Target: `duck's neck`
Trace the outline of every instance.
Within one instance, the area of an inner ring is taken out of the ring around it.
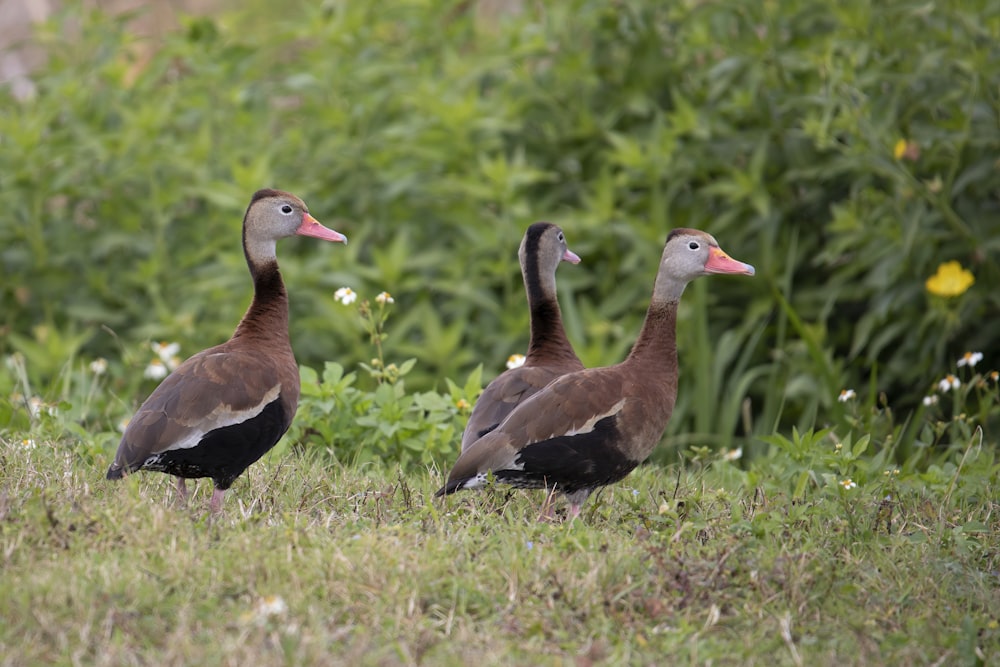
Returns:
[[[676,328],[678,301],[667,301],[653,300],[650,304],[640,333],[629,355],[624,363],[637,366],[643,370],[653,372],[656,376],[665,380],[672,379],[675,385],[678,372],[678,366],[676,340]]]
[[[541,358],[551,360],[559,358],[577,359],[565,332],[561,319],[561,313],[557,301],[553,299],[536,303],[532,303],[530,307],[530,336],[526,360],[526,364],[530,364],[533,360]]]
[[[248,261],[254,285],[254,298],[233,335],[233,339],[251,339],[288,343],[288,298],[276,259],[272,259],[261,262]]]
[[[530,254],[524,266],[523,277],[529,305],[530,321],[530,336],[525,365],[530,365],[542,359],[549,361],[557,359],[577,360],[576,356],[565,332],[561,317],[561,312],[556,295],[554,271],[551,276],[542,276],[538,266],[536,257]]]

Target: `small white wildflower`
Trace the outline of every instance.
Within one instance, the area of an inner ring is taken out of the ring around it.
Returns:
[[[838,483],[846,490],[850,490],[856,488],[857,484],[849,478],[842,480]]]
[[[281,597],[276,595],[272,595],[262,598],[257,605],[257,610],[258,616],[266,618],[274,616],[280,616],[286,613],[288,609],[287,605]]]
[[[357,300],[357,294],[349,287],[342,287],[334,292],[334,298],[339,301],[344,305],[349,305]]]
[[[42,399],[36,396],[32,396],[28,401],[28,405],[29,411],[32,417],[36,417],[43,411],[50,416],[54,416],[57,412],[57,408],[53,405],[45,403]]]
[[[844,403],[856,397],[856,392],[852,389],[845,389],[840,392],[838,397],[838,401]]]
[[[107,370],[108,366],[108,361],[103,358],[99,358],[94,360],[89,364],[89,368],[91,372],[95,375],[99,376],[104,374]]]
[[[946,392],[950,389],[956,389],[960,388],[961,384],[960,380],[956,376],[949,374],[938,383],[938,389],[942,392]]]
[[[118,422],[117,427],[120,432],[124,433],[130,421],[130,418],[124,417]]]
[[[937,395],[927,395],[922,399],[923,405],[928,407],[937,404],[939,399]]]
[[[506,364],[506,368],[511,369],[517,368],[524,365],[526,359],[524,355],[520,354],[513,354],[508,357]]]
[[[530,541],[530,540],[526,542],[526,546],[528,550],[532,550],[534,545],[533,546],[533,541]]]
[[[966,352],[957,362],[957,367],[969,366],[967,367],[974,368],[983,358],[983,354],[980,352]]]
[[[724,453],[722,457],[724,461],[734,461],[738,460],[742,458],[743,452],[742,447],[740,447],[735,449],[729,450]]]
[[[375,297],[376,301],[381,304],[390,304],[394,303],[394,299],[388,292],[384,291]]]
[[[177,355],[180,349],[180,345],[177,343],[155,342],[151,344],[152,350],[156,353],[161,361],[165,364],[169,364],[171,360]]]
[[[180,365],[181,361],[180,357],[176,356],[172,356],[169,360],[165,360],[165,364],[168,370],[172,371],[176,369]]]
[[[32,450],[36,449],[37,445],[35,439],[26,438],[21,441],[22,447],[27,450]]]
[[[240,620],[246,623],[254,623],[260,625],[266,624],[271,618],[283,616],[287,612],[288,608],[285,602],[280,596],[274,595],[269,595],[258,600],[251,610],[249,610],[241,615]]]
[[[159,380],[163,378],[169,373],[165,363],[158,358],[153,358],[143,373],[144,377],[148,379]]]
[[[995,383],[1000,382],[1000,371],[993,370],[986,376]]]

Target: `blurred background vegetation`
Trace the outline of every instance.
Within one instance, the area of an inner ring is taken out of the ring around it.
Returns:
[[[419,392],[405,409],[456,421],[436,435],[438,452],[450,454],[463,413],[431,396],[474,399],[475,388],[503,370],[505,358],[527,345],[527,312],[515,253],[526,225],[541,218],[559,223],[583,263],[559,269],[558,284],[569,336],[588,367],[619,362],[639,331],[665,235],[677,225],[706,229],[732,256],[757,266],[756,279],[714,277],[694,282],[685,295],[679,326],[682,384],[667,447],[748,447],[756,436],[880,415],[889,433],[926,409],[923,399],[967,350],[985,353],[978,370],[1000,365],[1000,4],[990,0],[954,2],[774,0],[758,3],[728,1],[576,0],[560,3],[386,0],[226,7],[197,16],[171,15],[169,30],[137,30],[150,16],[69,7],[36,24],[29,40],[6,46],[42,55],[27,77],[0,87],[0,355],[0,420],[28,419],[20,405],[32,395],[70,412],[81,433],[112,432],[154,386],[144,375],[154,341],[179,342],[183,357],[227,338],[250,300],[251,287],[239,243],[240,218],[253,190],[274,186],[302,195],[317,218],[351,237],[347,248],[289,240],[278,251],[291,298],[293,344],[300,363],[326,375],[337,389],[306,391],[330,412],[349,385],[371,390],[379,377],[349,374],[376,355],[364,320],[332,294],[347,285],[366,299],[386,289],[396,299],[383,326],[385,363],[417,359],[406,375],[407,388]],[[308,413],[295,438],[315,436]],[[855,403],[837,401],[845,388],[856,389]],[[108,361],[97,385],[92,361]]]

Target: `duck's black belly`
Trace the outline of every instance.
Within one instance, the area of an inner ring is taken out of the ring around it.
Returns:
[[[208,432],[194,447],[170,450],[150,456],[142,465],[141,469],[162,472],[182,478],[212,478],[217,488],[223,490],[228,489],[239,475],[274,446],[287,429],[291,419],[286,419],[279,397],[269,404],[256,416],[243,422]]]
[[[597,423],[591,432],[569,436],[561,436],[526,446],[519,453],[515,461],[522,469],[507,469],[494,471],[494,476],[499,480],[520,488],[557,488],[567,493],[608,485],[623,479],[640,463],[629,458],[615,445],[622,438],[616,424],[616,416],[610,416]]]

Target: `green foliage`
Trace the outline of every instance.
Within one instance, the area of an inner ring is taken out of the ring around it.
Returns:
[[[38,30],[49,60],[35,75],[37,96],[19,102],[0,89],[0,266],[0,354],[23,353],[32,385],[56,393],[65,360],[105,358],[120,374],[114,388],[122,406],[133,406],[148,390],[135,374],[143,359],[127,355],[154,340],[181,341],[186,355],[226,338],[248,302],[250,289],[238,244],[240,216],[251,192],[264,185],[302,194],[318,218],[351,236],[347,249],[287,240],[279,250],[291,295],[293,344],[302,364],[316,368],[333,359],[349,370],[370,359],[367,336],[330,296],[341,285],[365,294],[392,291],[401,312],[383,346],[389,358],[420,360],[406,380],[418,391],[430,391],[482,364],[488,381],[526,341],[527,315],[515,256],[527,224],[542,217],[561,224],[584,263],[558,273],[569,335],[588,367],[620,361],[639,330],[663,238],[672,226],[697,226],[712,232],[733,256],[757,265],[757,279],[704,278],[685,297],[680,320],[681,392],[668,436],[674,444],[729,448],[795,425],[802,431],[838,423],[844,413],[836,392],[871,382],[904,414],[918,409],[927,383],[967,350],[983,350],[996,369],[993,334],[1000,326],[1000,233],[1000,97],[1000,12],[994,2],[941,3],[793,0],[758,3],[579,0],[526,5],[517,14],[483,18],[470,3],[308,3],[284,21],[255,14],[191,20],[152,49],[129,33],[126,21],[72,9]],[[929,293],[924,283],[945,260],[957,260],[976,277],[971,289],[950,298]]]
[[[343,366],[327,361],[321,379],[313,369],[306,367],[301,368],[302,390],[297,418],[283,442],[322,452],[346,464],[356,465],[374,461],[394,462],[406,467],[423,467],[453,457],[455,446],[468,415],[464,415],[451,394],[443,395],[433,391],[409,393],[405,390],[404,376],[413,368],[415,360],[410,359],[393,372],[397,379],[392,382],[381,382],[370,392],[356,387],[356,373],[345,374]]]

